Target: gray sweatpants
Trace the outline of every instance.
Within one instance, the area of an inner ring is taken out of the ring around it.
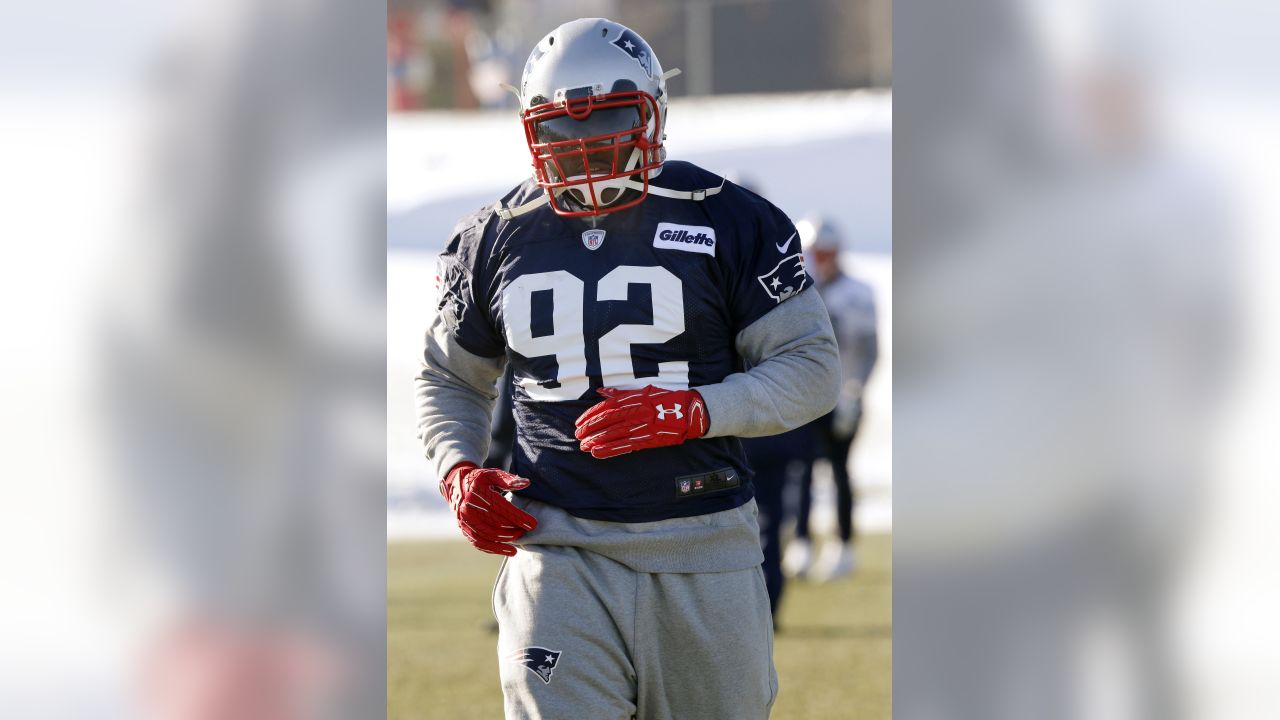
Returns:
[[[754,720],[767,718],[779,688],[772,660],[773,633],[768,598],[759,564],[725,571],[653,572],[653,547],[698,532],[687,519],[652,524],[657,531],[643,534],[648,549],[637,558],[622,552],[622,561],[579,545],[535,544],[539,534],[551,543],[562,543],[577,533],[565,533],[569,525],[598,531],[583,537],[584,546],[608,532],[610,524],[575,520],[566,525],[561,511],[534,503],[540,527],[528,536],[517,554],[504,562],[495,584],[493,602],[500,629],[498,653],[507,720]],[[699,542],[684,547],[686,554],[713,548],[729,540],[723,524]],[[745,558],[747,549],[727,551],[723,557]],[[735,513],[748,514],[754,526],[754,506]],[[608,542],[605,551],[617,555]]]

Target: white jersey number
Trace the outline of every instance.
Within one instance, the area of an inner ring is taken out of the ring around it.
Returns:
[[[591,386],[586,371],[586,339],[584,335],[584,282],[567,271],[552,271],[521,276],[504,288],[502,302],[506,341],[511,349],[529,358],[554,356],[559,369],[553,378],[516,377],[515,381],[532,400],[547,401],[575,400]],[[626,301],[629,284],[647,284],[651,288],[653,324],[622,324],[598,338],[602,385],[607,387],[638,388],[648,384],[674,389],[688,387],[688,361],[671,361],[658,364],[658,377],[635,377],[631,348],[633,344],[664,343],[685,331],[683,292],[681,280],[663,267],[619,266],[598,281],[596,301]],[[531,310],[533,292],[552,291],[552,334],[533,337]]]

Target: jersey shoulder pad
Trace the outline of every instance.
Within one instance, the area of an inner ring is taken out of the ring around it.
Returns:
[[[719,193],[707,199],[708,211],[729,227],[737,228],[740,235],[746,237],[758,237],[762,240],[785,242],[787,236],[795,231],[787,214],[765,198],[748,189],[726,180]],[[799,252],[798,242],[794,251]]]
[[[514,188],[489,209],[503,222],[507,222],[519,217],[541,209],[548,204],[545,190],[537,185],[531,177]]]
[[[485,247],[487,238],[493,235],[492,231],[495,225],[495,206],[489,204],[459,219],[451,232],[441,257],[441,261],[457,262],[469,270],[478,268],[483,264],[481,260],[489,255]]]
[[[465,239],[478,236],[482,233],[485,226],[493,215],[493,206],[484,206],[464,216],[458,220],[450,233],[449,247],[451,247]]]
[[[723,177],[690,162],[684,161],[669,160],[663,163],[661,173],[651,182],[659,186],[673,190],[690,191],[718,187],[725,181]]]
[[[753,210],[757,214],[773,214],[780,212],[770,201],[748,188],[737,184],[731,181],[726,181],[722,190],[716,201],[723,204],[732,204]]]
[[[459,219],[451,232],[449,246],[452,248],[460,242],[471,242],[478,243],[493,219],[504,220],[501,210],[519,207],[523,204],[543,195],[543,191],[530,179],[513,188],[505,194],[496,202],[486,205]]]

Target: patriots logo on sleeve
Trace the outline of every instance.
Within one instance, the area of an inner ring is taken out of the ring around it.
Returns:
[[[505,659],[509,662],[521,664],[535,674],[546,684],[550,683],[551,677],[561,655],[561,651],[556,651],[534,646],[515,651],[509,654]]]
[[[803,254],[797,253],[782,259],[775,268],[767,273],[758,277],[759,281],[767,294],[778,303],[788,299],[802,290],[808,281],[808,277],[805,270]]]

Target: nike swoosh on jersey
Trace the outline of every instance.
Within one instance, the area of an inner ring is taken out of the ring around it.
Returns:
[[[785,253],[790,244],[791,241],[796,237],[796,233],[793,232],[792,236],[789,237],[785,243],[781,244],[774,244],[780,253]]]

